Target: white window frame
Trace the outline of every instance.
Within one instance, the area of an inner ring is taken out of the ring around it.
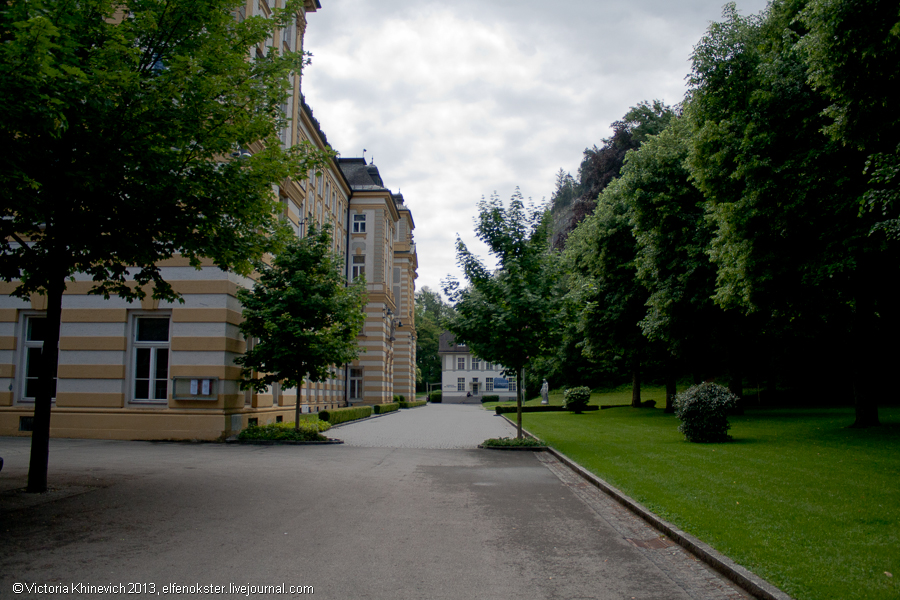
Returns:
[[[353,220],[352,233],[366,233],[366,214],[353,214]]]
[[[481,361],[479,357],[473,356],[472,359],[472,363],[471,370],[475,370],[476,371],[481,370]]]
[[[365,255],[353,255],[351,262],[351,280],[354,281],[361,276],[365,276]],[[362,259],[361,261],[356,259]]]
[[[171,368],[171,353],[172,323],[171,314],[147,313],[136,313],[132,315],[130,337],[130,347],[129,403],[141,405],[167,405],[170,392],[169,376]],[[166,341],[138,341],[139,323],[140,319],[166,319],[168,323],[168,335]],[[147,398],[137,398],[138,368],[138,352],[144,349],[150,349],[150,356]],[[165,349],[166,361],[166,372],[165,376],[166,388],[165,398],[155,398],[155,383],[163,380],[157,376],[157,369],[160,352]]]
[[[22,350],[19,362],[22,375],[19,387],[19,402],[27,404],[34,404],[37,396],[27,396],[26,392],[29,379],[37,379],[37,377],[31,378],[28,377],[29,355],[29,349],[43,349],[44,340],[36,341],[28,340],[28,328],[29,322],[40,319],[46,320],[46,313],[25,313],[21,322],[21,330]],[[51,402],[55,402],[58,383],[58,379],[54,377],[55,384],[54,391],[51,398]]]
[[[457,363],[457,369],[455,370],[466,370],[466,357],[464,356],[459,356],[458,355],[456,365]]]
[[[349,397],[352,400],[359,400],[363,398],[364,367],[351,367],[350,369],[349,384],[350,382]]]
[[[494,391],[493,384],[493,377],[486,377],[485,380],[485,390],[486,392],[490,392]]]
[[[457,378],[457,391],[462,392],[466,391],[465,390],[465,378],[463,377],[459,377],[461,378]]]

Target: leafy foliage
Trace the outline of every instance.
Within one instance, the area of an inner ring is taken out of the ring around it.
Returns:
[[[582,412],[589,402],[591,394],[591,389],[585,386],[566,389],[564,393],[564,398],[563,407],[567,410],[573,411],[577,414]]]
[[[252,290],[238,290],[238,297],[244,306],[243,313],[244,319],[239,327],[246,338],[256,340],[245,354],[235,359],[235,363],[242,367],[242,387],[264,392],[273,382],[283,382],[286,387],[299,387],[305,380],[322,381],[331,376],[333,365],[351,362],[358,356],[359,349],[356,338],[364,325],[365,285],[359,280],[348,286],[342,273],[342,260],[331,252],[330,225],[319,230],[312,226],[306,237],[293,240],[271,263],[257,262],[258,281]]]
[[[343,408],[319,411],[318,415],[320,420],[326,421],[332,425],[336,425],[341,423],[370,417],[373,413],[373,406],[359,406]]]
[[[510,438],[503,437],[499,438],[492,438],[485,440],[481,445],[485,447],[543,447],[547,445],[544,442],[538,439],[529,437],[515,438]]]
[[[723,442],[731,439],[727,432],[730,427],[727,418],[728,413],[737,406],[738,398],[726,388],[718,384],[706,382],[692,387],[677,395],[675,405],[675,415],[682,421],[678,430],[684,434],[688,441],[695,442]]]
[[[458,282],[451,280],[445,282],[445,292],[455,303],[455,313],[447,322],[448,328],[456,337],[457,343],[465,344],[482,359],[505,366],[518,377],[531,357],[546,353],[553,347],[558,315],[559,280],[554,276],[556,265],[547,245],[547,227],[544,210],[527,206],[517,189],[508,206],[504,205],[496,195],[479,203],[479,215],[476,225],[476,234],[498,261],[498,270],[492,271],[457,238],[457,259],[470,285],[460,290]],[[517,395],[520,404],[523,389],[520,384]]]
[[[416,334],[417,338],[416,359],[419,370],[417,383],[423,390],[426,383],[441,382],[441,366],[439,354],[439,338],[443,330],[443,323],[453,312],[453,308],[443,300],[439,292],[435,292],[426,286],[416,292],[415,297],[416,309]]]
[[[0,135],[5,152],[0,184],[0,279],[18,282],[13,295],[26,299],[33,293],[47,295],[47,326],[39,374],[28,490],[45,491],[53,378],[56,374],[62,297],[68,279],[78,273],[94,282],[90,294],[137,299],[149,293],[156,299],[178,300],[178,296],[162,276],[160,262],[177,255],[198,269],[204,259],[223,269],[249,275],[254,261],[279,248],[287,236],[277,217],[277,201],[271,185],[287,178],[301,179],[329,158],[307,143],[283,149],[277,133],[286,123],[281,107],[293,89],[292,74],[298,74],[306,61],[303,52],[273,52],[249,61],[250,52],[288,24],[300,7],[300,0],[290,0],[272,11],[272,18],[255,17],[235,22],[236,0],[173,0],[165,3],[136,0],[87,0],[76,3],[15,0],[0,5]]]
[[[399,410],[401,406],[400,402],[396,401],[392,403],[382,404],[376,404],[372,406],[373,412],[375,414],[385,414]]]
[[[296,428],[294,423],[281,423],[258,426],[252,425],[242,430],[238,435],[238,439],[243,440],[301,441],[324,441],[328,439],[319,433],[329,430],[332,424],[319,420],[301,421]]]

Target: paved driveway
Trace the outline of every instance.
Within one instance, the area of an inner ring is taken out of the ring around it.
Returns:
[[[480,405],[452,404],[431,404],[424,407],[398,411],[370,420],[342,425],[327,435],[343,439],[347,445],[367,447],[451,449],[456,448],[475,448],[487,438],[515,437],[516,431],[504,418],[484,410]]]
[[[467,449],[437,449],[413,445],[467,445],[496,433],[510,435],[512,428],[497,417],[466,407],[429,406],[332,430],[348,444],[337,446],[252,446],[53,439],[49,480],[56,490],[44,495],[25,495],[15,490],[24,485],[30,440],[0,437],[0,453],[7,461],[0,478],[0,598],[43,597],[47,594],[12,594],[14,584],[84,585],[141,584],[140,590],[166,592],[166,585],[221,586],[260,585],[313,586],[315,597],[341,599],[555,599],[676,600],[744,597],[680,550],[659,542],[654,532],[580,482],[547,455]],[[379,447],[388,437],[403,447]],[[289,593],[256,595],[267,598],[294,597]],[[83,592],[56,597],[97,597]]]

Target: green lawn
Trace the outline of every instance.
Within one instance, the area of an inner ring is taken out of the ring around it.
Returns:
[[[677,431],[678,419],[660,410],[624,407],[575,415],[570,413],[524,413],[523,424],[528,430],[674,524],[706,542],[800,600],[900,599],[900,432],[900,408],[881,408],[880,415],[884,426],[865,431],[846,428],[853,420],[852,408],[751,410],[744,416],[731,418],[733,442],[722,444],[691,444]],[[592,396],[591,404],[629,403],[630,390]],[[643,399],[656,399],[661,408],[660,388],[651,388]]]

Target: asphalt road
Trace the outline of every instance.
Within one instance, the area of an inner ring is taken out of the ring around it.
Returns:
[[[114,594],[88,594],[76,585],[124,584],[129,597],[165,595],[172,584],[196,586],[286,585],[286,594],[255,594],[267,598],[304,597],[310,590],[291,594],[289,586],[313,586],[314,597],[340,599],[558,599],[673,600],[745,598],[678,547],[659,541],[659,535],[593,489],[589,489],[549,455],[473,449],[487,434],[512,435],[512,427],[476,406],[429,406],[334,429],[329,434],[348,443],[330,446],[257,446],[56,439],[51,442],[50,493],[38,495],[23,494],[30,442],[27,438],[0,438],[0,454],[7,462],[0,476],[0,598],[49,597],[47,593],[14,593],[15,584],[68,586],[70,591],[53,597],[102,597]],[[247,597],[247,593],[202,594],[194,591],[179,597]]]

